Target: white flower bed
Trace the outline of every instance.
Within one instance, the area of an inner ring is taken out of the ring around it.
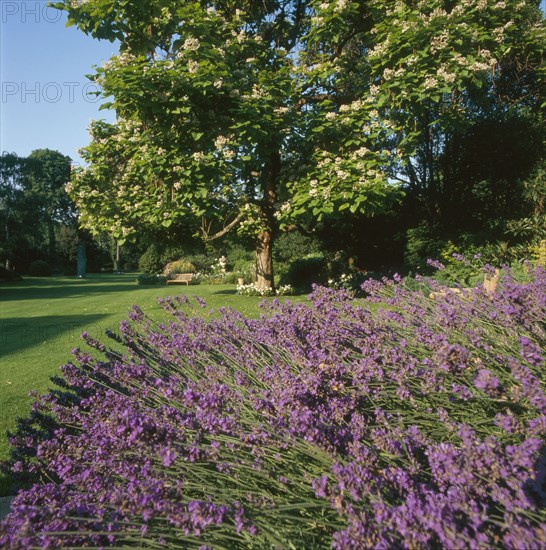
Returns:
[[[250,283],[252,284],[237,285],[237,294],[241,295],[250,296],[274,296],[291,295],[295,294],[294,288],[290,285],[283,285],[276,289],[276,292],[271,289],[267,288],[258,288],[254,283]]]

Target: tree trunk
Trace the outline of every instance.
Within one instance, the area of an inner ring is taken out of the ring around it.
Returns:
[[[264,194],[261,206],[261,215],[263,228],[257,236],[256,245],[256,287],[260,289],[266,289],[274,291],[273,260],[272,254],[276,223],[275,212],[275,207],[281,167],[281,159],[279,147],[272,147],[270,155],[262,173]]]
[[[267,229],[260,232],[257,238],[256,249],[256,287],[260,289],[274,289],[273,266],[272,246],[273,242],[272,233],[271,229]]]
[[[115,243],[115,248],[113,257],[114,273],[121,273],[122,266],[121,261],[121,248],[118,242]]]
[[[5,266],[7,270],[11,270],[12,267],[11,262],[12,248],[10,245],[10,239],[9,216],[10,213],[9,208],[9,202],[6,211],[5,228],[5,232],[6,254],[7,256],[5,260]]]
[[[86,275],[86,263],[87,265],[86,256],[86,243],[81,241],[77,244],[77,276],[80,278],[84,278]]]
[[[56,263],[57,258],[56,249],[56,242],[54,222],[50,219],[48,222],[48,237],[49,257],[50,261]]]

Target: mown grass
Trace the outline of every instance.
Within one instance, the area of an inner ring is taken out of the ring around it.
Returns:
[[[137,286],[134,274],[113,275],[101,274],[82,279],[72,277],[26,278],[20,282],[0,284],[0,462],[9,456],[7,432],[14,429],[18,417],[24,417],[28,414],[32,401],[29,392],[35,390],[42,393],[50,386],[50,376],[59,373],[59,367],[70,359],[70,350],[80,345],[80,334],[85,330],[94,337],[106,341],[103,336],[106,329],[116,329],[120,321],[127,317],[127,312],[133,304],[137,304],[152,317],[158,319],[162,318],[162,309],[157,303],[157,298],[183,293],[189,296],[198,296],[206,300],[208,308],[195,307],[198,315],[212,315],[221,307],[231,307],[250,317],[258,316],[260,312],[258,304],[265,298],[238,296],[234,285],[150,286]],[[10,478],[0,474],[0,496],[12,493],[15,489]],[[293,301],[306,301],[305,295],[289,298]]]

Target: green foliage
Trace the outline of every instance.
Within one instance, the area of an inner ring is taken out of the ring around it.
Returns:
[[[255,251],[251,249],[246,248],[239,244],[235,243],[230,246],[226,247],[225,250],[220,251],[216,254],[219,256],[223,252],[226,257],[228,261],[227,265],[228,269],[235,270],[235,264],[242,262],[255,261]]]
[[[21,158],[14,154],[3,154],[0,158],[0,208],[3,222],[0,229],[0,260],[3,264],[6,261],[13,262],[17,244],[18,236],[20,236],[24,226],[24,213],[23,204],[24,196],[21,186],[21,182],[25,168],[25,159]]]
[[[30,264],[29,271],[29,276],[40,277],[48,277],[52,276],[53,272],[51,267],[47,261],[41,260],[35,260]]]
[[[140,258],[142,254],[142,247],[135,243],[130,242],[126,242],[121,248],[121,268],[123,272],[135,271],[139,269],[139,264]],[[112,249],[112,255],[115,255],[115,243]]]
[[[274,258],[278,261],[284,263],[289,263],[294,260],[298,259],[310,254],[319,254],[321,251],[321,245],[317,238],[306,236],[296,231],[287,233],[283,233],[277,238],[274,254]]]
[[[225,248],[223,255],[227,258],[226,270],[228,273],[230,282],[236,284],[239,277],[244,277],[249,282],[255,280],[256,268],[256,263],[255,252],[236,242]],[[216,257],[222,255],[218,252]],[[214,263],[219,267],[216,261]],[[233,275],[229,275],[230,271]]]
[[[188,252],[185,247],[177,245],[167,245],[162,251],[160,256],[162,265],[164,266],[169,263],[173,262],[182,257],[186,257]]]
[[[75,264],[77,253],[77,246],[80,239],[77,228],[76,227],[63,225],[59,229],[57,237],[57,241],[58,251],[67,262],[71,262]]]
[[[233,265],[233,271],[238,277],[242,277],[248,280],[254,280],[256,271],[256,264],[255,260],[245,260],[241,259],[236,261]]]
[[[148,248],[144,254],[140,257],[138,265],[140,271],[146,274],[152,274],[154,275],[163,272],[164,263],[162,261],[158,248],[155,244],[151,244]]]
[[[65,225],[75,225],[76,219],[76,214],[73,203],[66,192],[65,187],[70,180],[71,168],[71,159],[57,151],[46,149],[32,150],[28,158],[29,164],[29,171],[25,185],[26,190],[34,196],[42,207],[40,212],[44,217],[44,223],[61,222]]]
[[[365,274],[360,271],[353,268],[350,268],[336,277],[329,277],[327,283],[329,287],[338,290],[345,290],[349,295],[354,297],[359,293],[361,284],[362,284],[365,278]]]
[[[231,271],[224,273],[223,279],[224,283],[222,284],[234,284],[236,285],[240,276],[238,273]]]
[[[429,260],[439,261],[445,268],[435,273],[435,278],[446,284],[460,284],[464,286],[472,286],[483,280],[483,267],[485,263],[498,267],[505,265],[512,265],[517,259],[517,252],[505,242],[493,240],[488,240],[488,235],[468,233],[457,234],[450,238],[440,238],[441,231],[438,227],[422,224],[416,228],[408,230],[408,235],[406,251],[406,260],[407,266],[410,270],[422,273],[432,273],[433,269],[429,264]]]
[[[543,161],[523,183],[523,200],[525,204],[525,215],[509,220],[507,224],[507,234],[521,244],[522,251],[521,255],[525,256],[529,249],[536,249],[546,237],[546,161]]]
[[[545,145],[546,131],[533,112],[510,112],[494,113],[476,121],[466,128],[450,137],[443,152],[441,161],[443,178],[441,199],[442,219],[445,226],[462,231],[477,231],[493,230],[499,232],[503,230],[508,220],[520,217],[529,208],[524,198],[525,186],[521,183],[528,179],[546,152]]]
[[[194,265],[194,272],[206,272],[210,269],[211,259],[204,254],[197,254],[191,253],[191,249],[187,246],[172,244],[165,244],[156,241],[149,245],[149,246],[139,260],[139,268],[142,272],[155,274],[163,272],[166,266],[178,261],[182,258],[187,261]]]
[[[321,255],[321,244],[317,238],[304,236],[299,232],[296,231],[287,233],[281,233],[275,242],[274,257],[276,264],[276,273],[281,279],[285,276],[291,263],[297,260],[310,255]]]
[[[281,279],[281,285],[290,285],[298,290],[309,290],[312,284],[324,284],[327,280],[327,263],[325,257],[319,254],[315,254],[294,261],[290,265],[286,273]]]
[[[536,264],[546,268],[546,240],[541,240],[539,244],[531,248],[531,251],[533,255],[533,259],[536,263]]]
[[[165,285],[166,281],[167,281],[167,277],[159,275],[147,274],[142,274],[137,277],[137,281],[138,285]]]
[[[436,279],[446,284],[451,285],[473,286],[483,281],[483,266],[487,261],[487,257],[491,255],[491,247],[486,251],[486,247],[468,247],[463,250],[449,241],[446,246],[441,250],[439,258],[445,269],[438,271],[435,275]],[[500,266],[501,264],[493,260],[493,265]]]
[[[231,272],[222,273],[218,272],[210,272],[208,273],[200,274],[199,279],[200,283],[207,285],[233,285],[237,283],[238,274]]]
[[[442,250],[447,245],[446,241],[439,238],[439,228],[428,223],[423,222],[419,226],[407,230],[406,239],[405,262],[409,269],[423,271],[427,270],[427,259],[439,259]]]
[[[193,264],[197,273],[206,273],[210,271],[211,267],[211,259],[207,255],[203,254],[191,254],[187,256],[187,260]]]

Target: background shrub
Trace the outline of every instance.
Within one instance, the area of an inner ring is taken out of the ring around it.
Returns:
[[[161,261],[163,266],[175,261],[188,255],[188,251],[186,247],[171,244],[166,246],[163,250],[161,254]]]
[[[273,253],[275,277],[277,283],[281,283],[287,281],[287,274],[291,264],[297,261],[310,256],[323,256],[320,241],[313,237],[307,237],[296,231],[288,233],[281,233],[276,240]]]
[[[228,272],[224,275],[223,279],[224,277],[225,284],[237,284],[238,280],[240,276],[239,274],[233,271],[234,272]]]
[[[309,290],[313,283],[318,284],[322,284],[326,283],[328,278],[327,273],[327,262],[323,255],[316,254],[310,255],[301,259],[293,261],[288,268],[286,272],[279,280],[282,285],[288,284],[298,290]]]
[[[168,278],[160,275],[142,274],[137,277],[137,281],[138,285],[162,285],[166,284],[167,279]]]
[[[256,264],[255,259],[251,260],[240,259],[232,264],[233,270],[239,277],[243,277],[249,281],[254,281],[256,272]]]
[[[531,251],[533,256],[533,260],[539,265],[546,268],[546,239],[542,239],[538,245],[531,247]]]
[[[234,271],[236,270],[236,264],[241,263],[255,263],[255,251],[251,249],[247,249],[240,245],[232,245],[228,249],[224,255],[227,257],[228,262],[227,269]],[[277,241],[275,246],[277,246]],[[221,254],[217,255],[220,256]]]
[[[148,247],[148,248],[140,258],[138,264],[139,270],[146,274],[152,274],[154,275],[162,272],[164,264],[162,261],[157,245],[153,244]]]
[[[121,252],[121,267],[122,271],[126,272],[130,272],[140,270],[139,265],[142,254],[142,247],[135,243],[126,242],[122,247]],[[113,251],[113,257],[115,255],[115,251]]]
[[[322,249],[320,241],[313,237],[305,236],[297,231],[286,233],[281,233],[275,242],[274,257],[275,261],[289,265],[294,261],[310,255],[321,255]]]
[[[201,273],[206,273],[210,271],[212,261],[207,255],[203,254],[192,254],[185,257],[195,268],[196,272]]]
[[[413,272],[418,271],[422,273],[426,273],[431,271],[427,264],[427,259],[438,259],[441,255],[441,250],[447,246],[447,242],[439,237],[439,228],[427,223],[423,223],[418,226],[407,230],[406,237],[406,246],[404,258],[407,267]]]
[[[0,280],[1,282],[10,281],[19,281],[21,280],[21,276],[16,272],[7,269],[3,266],[0,266]]]
[[[203,284],[216,285],[233,284],[237,284],[237,274],[230,272],[224,273],[210,273],[202,275],[200,279]]]
[[[46,261],[42,260],[35,260],[30,264],[29,271],[29,276],[40,277],[48,277],[52,275],[52,269],[50,265]]]

